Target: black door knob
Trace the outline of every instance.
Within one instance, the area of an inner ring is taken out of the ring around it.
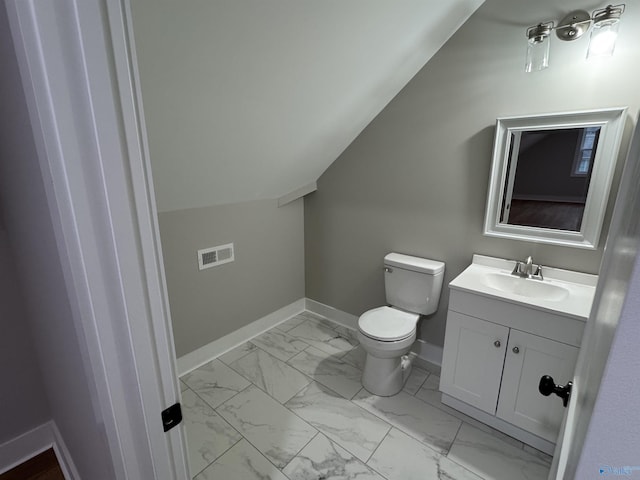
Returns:
[[[554,380],[550,375],[545,375],[540,379],[539,386],[539,391],[542,395],[547,396],[551,395],[551,393],[555,393],[557,395],[562,398],[564,407],[567,407],[572,388],[572,382],[568,382],[565,386],[556,385]]]

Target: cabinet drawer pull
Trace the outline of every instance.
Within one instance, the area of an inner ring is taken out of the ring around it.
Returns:
[[[515,346],[512,350],[514,354],[518,354],[520,350],[519,351],[519,347]]]
[[[500,340],[496,340],[495,342],[494,340],[494,345],[497,349],[498,348],[502,345],[501,344]]]

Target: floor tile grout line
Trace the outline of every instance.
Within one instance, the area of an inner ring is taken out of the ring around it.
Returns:
[[[282,332],[287,333],[288,333],[288,331],[292,330],[305,321],[306,320],[302,320],[301,322],[286,330],[279,328],[281,325],[291,320],[301,314],[298,314],[283,321],[274,326],[268,330],[267,331],[271,330],[275,328]]]
[[[244,345],[245,344],[249,344],[253,346],[255,347],[253,348],[260,348],[251,342],[251,340],[256,337],[252,337],[252,338],[235,348],[217,356],[212,359],[212,360],[217,359],[221,361],[221,362],[230,367],[230,363],[232,363],[245,357],[252,353],[253,353],[253,349],[248,351],[241,356],[228,363],[224,360],[222,358],[223,356],[240,347]]]
[[[238,432],[240,436],[240,438],[234,443],[226,449],[212,461],[205,467],[196,474],[191,477],[193,479],[199,475],[212,465],[220,458],[245,438],[243,435]]]
[[[292,414],[304,423],[310,427],[316,432],[312,438],[314,438],[320,431],[315,427],[282,404],[276,399],[256,386],[252,384],[246,388],[253,386],[257,388],[268,396],[273,400],[279,405],[285,408],[288,412]],[[230,423],[230,426],[236,430],[240,436],[244,439],[264,457],[273,465],[276,469],[281,470],[278,466],[273,463],[266,455],[246,437],[234,427]],[[214,409],[219,416],[225,420],[225,422],[229,423],[224,416],[215,409]],[[292,459],[300,453],[301,449],[296,452],[296,453]],[[223,402],[226,403],[232,399]],[[221,404],[220,407],[224,405],[225,404]],[[243,391],[247,389],[245,388]]]
[[[256,385],[249,383],[251,384],[235,395],[224,402],[214,409],[215,412],[228,423],[229,423],[224,417],[217,409],[221,407],[228,402],[244,391],[253,386],[253,387],[257,388],[280,406],[284,408],[290,413],[307,425],[319,432],[317,428],[301,417],[295,412],[288,408],[285,404],[281,403],[267,392],[266,392]],[[315,381],[313,380],[309,384],[302,388],[298,393],[299,393],[310,385]],[[241,432],[237,432],[242,436],[244,437]],[[337,392],[333,392],[338,396]],[[238,430],[234,428],[234,430]]]
[[[415,396],[420,390],[426,382],[427,381],[430,376],[431,378],[432,373],[425,370],[421,368],[421,370],[423,370],[427,372],[427,375],[420,385],[417,387],[416,392],[417,393],[412,394],[415,398]],[[421,367],[416,367],[419,368]]]
[[[362,462],[366,465],[381,475],[386,478],[386,477],[379,472],[370,465],[368,463],[375,454],[385,440],[389,435],[389,434],[394,427],[392,426],[394,425],[389,425],[389,428],[381,440],[369,456],[366,461]]]
[[[217,410],[218,408],[234,398],[249,388],[249,387],[254,386],[250,381],[249,385],[238,391],[233,395],[217,406],[215,407],[208,403],[206,399],[200,395],[197,391],[194,390],[196,394],[200,398],[215,411],[218,413]]]
[[[518,446],[514,445],[507,441],[506,441],[499,436],[494,434],[492,431],[487,431],[450,412],[446,409],[438,405],[428,402],[421,398],[416,396],[419,391],[414,396],[419,400],[426,404],[438,409],[438,410],[456,418],[461,421],[461,422],[479,430],[497,439],[502,441],[508,445],[512,446],[516,448],[524,450],[524,445],[526,445],[524,442],[517,439],[480,421],[469,417],[490,428],[496,431],[501,434],[513,439],[521,444]],[[452,408],[453,407],[447,407],[463,415],[467,416],[467,415]],[[441,402],[438,402],[441,406],[447,406]]]
[[[282,402],[282,405],[289,410],[286,406],[285,404],[295,397],[304,390],[312,383],[316,380],[308,376],[302,372],[299,372],[304,375],[311,381],[308,384],[301,388],[293,395],[287,400],[284,402]],[[293,365],[292,368],[294,368]]]
[[[323,388],[330,390],[337,398],[353,403],[353,405],[366,413],[371,413],[366,410],[342,396],[338,393],[314,380],[312,383],[317,383]],[[327,437],[331,441],[338,445],[349,453],[355,458],[361,461],[359,457],[346,446],[339,442],[330,438],[315,426],[311,425],[314,428]],[[308,423],[306,420],[301,417],[295,412],[285,405],[282,405],[299,418]],[[380,420],[390,428],[394,427],[388,422],[383,420],[376,416]],[[309,384],[304,388],[308,388],[311,384]]]
[[[323,388],[325,388],[329,390],[337,396],[336,398],[339,398],[347,401],[351,400],[347,399],[328,387],[324,386],[323,384],[319,384],[316,380],[311,380],[313,381],[302,389],[288,401],[285,403],[287,403],[305,389],[310,387],[313,383],[317,383]],[[299,415],[284,404],[281,405],[294,415],[303,421],[308,424],[313,428],[319,431],[317,428],[312,425],[306,420]]]
[[[291,358],[286,362],[290,366],[309,378],[316,382],[321,384],[326,387],[330,389],[339,395],[344,398],[348,399],[350,398],[345,397],[337,392],[332,388],[326,385],[318,379],[306,373],[299,369],[294,365],[289,362],[294,358],[306,351],[310,348],[314,348],[316,347],[310,346],[308,348]],[[362,375],[362,370],[356,366],[353,365],[347,362],[345,362],[339,359],[341,363],[342,363],[356,369]],[[322,351],[316,348],[316,350],[320,351],[322,353],[327,355],[332,356],[332,355]]]
[[[415,440],[421,444],[435,452],[440,455],[447,455],[437,450],[432,446],[426,443],[422,440],[416,437],[414,433],[411,433],[402,428],[395,425],[391,423],[387,420],[376,414],[362,407],[353,401],[354,396],[350,401],[356,406],[376,417],[382,421],[388,424]],[[443,412],[451,416],[462,423],[464,423],[463,421],[457,418],[447,412]],[[448,449],[447,453],[453,443],[453,439]],[[366,389],[363,387],[359,392]],[[407,395],[412,396],[408,392]],[[460,427],[459,425],[458,430],[459,432]]]
[[[316,429],[316,434],[302,447],[284,467],[278,469],[289,479],[288,475],[284,474],[284,469],[286,469],[300,454],[318,435],[323,434],[319,431],[321,430]]]
[[[289,360],[303,351],[312,346],[301,340],[298,341],[302,341],[301,342],[306,344],[306,345],[303,349],[298,352],[297,352],[290,357],[286,360],[282,360],[266,350],[266,349],[250,341],[257,348],[261,350],[266,353],[268,353],[278,359],[285,362],[285,364]],[[270,330],[266,332],[263,333],[266,333],[270,331]],[[287,333],[285,332],[280,332],[283,333]]]
[[[445,455],[448,458],[450,452],[453,447],[462,427],[462,425],[466,422],[462,421],[458,428],[452,442],[447,451]]]
[[[336,337],[332,337],[326,340],[314,340],[315,344],[310,343],[302,337],[298,337],[293,335],[289,335],[297,340],[324,352],[330,355],[336,355],[347,354],[357,347],[360,344],[354,345],[350,341],[341,335],[337,335]],[[330,340],[334,340],[338,338],[342,339],[346,342],[352,347],[347,350],[342,351],[336,347],[327,342]],[[328,351],[321,348],[318,344],[326,344],[330,349],[335,351]]]
[[[246,437],[244,435],[240,434],[241,435],[243,440],[244,440],[252,447],[268,462],[275,468],[279,471],[286,477],[288,478],[282,471],[283,468],[278,467],[274,462],[270,459],[255,445]],[[300,449],[288,463],[287,461],[287,465],[298,455],[301,450]],[[314,428],[316,431],[316,433],[313,438],[317,435],[318,431]]]
[[[260,349],[262,352],[271,357],[276,361],[281,362],[294,370],[302,375],[310,381],[307,384],[299,390],[295,392],[295,394],[284,401],[281,401],[275,397],[258,385],[252,380],[248,378],[240,372],[235,369],[230,365],[228,365],[232,370],[268,395],[282,405],[292,398],[305,388],[313,379],[303,372],[299,370],[289,363],[278,358],[268,352],[264,350]],[[294,357],[298,355],[297,353]]]

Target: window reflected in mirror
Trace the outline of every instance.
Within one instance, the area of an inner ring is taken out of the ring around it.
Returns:
[[[593,127],[518,131],[511,133],[509,154],[499,223],[579,232],[581,228],[601,127]]]

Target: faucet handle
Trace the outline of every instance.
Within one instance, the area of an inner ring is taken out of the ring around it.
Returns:
[[[532,257],[530,256],[528,256],[526,260],[526,264],[529,265],[531,265],[533,261],[532,262]]]
[[[514,268],[511,274],[514,275],[518,275],[522,272],[523,262],[516,260],[515,263]]]

